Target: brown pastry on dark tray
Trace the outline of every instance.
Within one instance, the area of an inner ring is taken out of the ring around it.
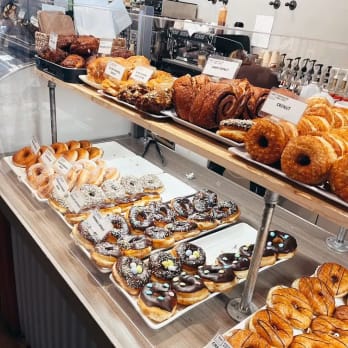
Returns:
[[[64,51],[58,48],[54,51],[47,47],[42,50],[39,51],[38,54],[41,58],[45,59],[54,63],[59,63],[65,59],[67,55],[68,54]]]
[[[80,56],[75,54],[70,54],[72,55],[68,55],[60,64],[61,65],[64,67],[71,68],[84,68],[85,66],[85,60],[84,58]]]
[[[190,110],[189,121],[194,124],[203,128],[209,129],[213,129],[218,127],[220,121],[227,118],[230,118],[236,108],[237,99],[231,86],[225,83],[215,83],[211,82],[204,86],[194,100]]]
[[[91,55],[97,53],[99,46],[99,39],[96,38],[92,36],[83,35],[75,38],[71,44],[70,49],[70,53],[74,54],[83,55],[81,56]]]
[[[206,85],[210,80],[208,76],[204,75],[200,75],[193,77],[187,74],[179,78],[174,82],[173,87],[173,101],[177,115],[181,118],[187,121],[189,120],[190,112],[193,102],[196,96],[200,91],[202,87]]]

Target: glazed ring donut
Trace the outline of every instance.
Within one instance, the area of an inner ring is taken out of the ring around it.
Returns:
[[[116,280],[118,284],[130,294],[134,296],[138,295],[143,287],[149,282],[150,278],[150,273],[148,268],[146,264],[141,260],[137,258],[131,257],[123,256],[118,258],[116,263],[114,263],[112,270],[112,277]]]
[[[290,178],[306,184],[315,185],[322,184],[328,176],[332,165],[337,158],[335,151],[329,143],[321,137],[311,136],[300,136],[290,140],[283,151],[281,158],[281,169]]]
[[[266,304],[271,308],[272,308],[282,315],[291,325],[293,328],[303,330],[307,329],[311,324],[313,313],[310,305],[306,297],[298,290],[294,288],[290,288],[282,286],[275,286],[269,290],[267,297]]]
[[[181,260],[183,270],[190,274],[194,274],[197,273],[197,268],[200,266],[205,264],[206,260],[206,254],[204,250],[200,247],[192,243],[182,242],[172,249],[172,253]]]
[[[314,315],[318,316],[321,315],[326,315],[330,316],[334,313],[335,307],[335,300],[333,294],[326,284],[317,277],[301,277],[293,282],[292,287],[297,288],[307,299],[313,311]]]
[[[293,340],[289,348],[347,348],[348,341],[346,341],[341,338],[328,335],[319,335],[311,333],[306,333],[294,336]]]
[[[348,305],[343,305],[336,307],[336,308],[333,316],[338,319],[347,321],[348,323]]]
[[[277,123],[269,119],[264,118],[255,123],[251,128],[245,135],[245,146],[247,151],[252,158],[257,161],[262,163],[269,164],[273,164],[279,160],[286,144],[287,139],[282,127]]]
[[[12,162],[13,162],[15,166],[24,167],[28,167],[36,163],[39,157],[39,154],[35,154],[31,148],[32,147],[28,146],[21,149],[15,153],[12,157]]]
[[[247,329],[235,329],[237,330],[233,330],[224,336],[224,339],[234,348],[269,348],[269,344],[259,335],[257,333]]]
[[[195,211],[199,213],[203,213],[211,210],[218,202],[217,195],[215,192],[208,190],[201,190],[194,195],[192,199],[192,203]]]
[[[162,322],[168,319],[175,313],[177,305],[177,297],[175,293],[171,290],[169,284],[165,283],[152,282],[146,284],[143,288],[138,298],[138,303],[139,307],[145,316],[156,322]]]
[[[313,104],[307,107],[304,113],[304,116],[309,116],[311,115],[320,116],[326,119],[330,126],[334,124],[334,113],[331,108],[331,107],[324,103],[316,103],[318,104]]]
[[[348,322],[346,321],[331,317],[325,316],[319,316],[315,318],[314,318],[310,326],[311,332],[318,335],[325,334],[327,334],[334,337],[347,337],[348,339]]]
[[[77,160],[87,160],[89,159],[89,155],[88,151],[84,148],[78,148],[74,150],[77,152],[78,156]]]
[[[45,165],[40,163],[38,163],[31,165],[27,170],[27,175],[28,181],[31,187],[35,188],[33,189],[38,189],[40,185],[41,185],[45,182],[47,177],[53,176],[54,172],[55,171],[51,168],[46,166]]]
[[[44,176],[42,180],[40,180],[39,187],[38,185],[37,191],[40,198],[44,199],[48,199],[54,187],[54,175],[50,175],[48,176]]]
[[[89,149],[88,147],[89,158],[90,160],[94,160],[99,159],[103,156],[103,150],[97,147],[90,147]]]
[[[85,149],[89,149],[92,145],[90,141],[86,140],[80,140],[79,143],[80,143],[80,147]]]
[[[347,154],[335,161],[330,171],[329,178],[329,184],[332,191],[338,196],[346,202],[348,202],[348,184],[347,186],[348,178],[348,154]]]
[[[116,180],[120,177],[120,173],[118,169],[113,167],[108,167],[110,168],[105,168],[104,176],[103,181],[110,180]]]
[[[344,297],[348,292],[348,269],[336,263],[324,263],[318,268],[316,272],[316,276],[326,284],[333,293],[335,297]]]
[[[174,256],[170,253],[165,251],[158,251],[150,255],[149,260],[149,267],[151,271],[151,280],[158,282],[166,282],[170,281],[181,273],[182,267],[180,259]]]
[[[103,182],[106,169],[102,167],[98,167],[92,171],[89,172],[89,176],[88,183],[93,185],[100,186],[102,183]]]
[[[53,150],[56,156],[59,156],[64,152],[68,151],[68,146],[64,143],[56,142],[58,143],[54,143],[51,145],[50,146]]]
[[[173,222],[166,225],[165,228],[166,228],[172,232],[174,237],[175,241],[178,241],[187,238],[189,238],[197,236],[200,232],[198,228],[197,224],[191,221],[177,221],[177,220]]]
[[[117,244],[120,248],[124,256],[135,257],[141,259],[148,257],[152,249],[152,244],[150,239],[143,235],[139,236],[129,235],[124,235],[117,240]]]
[[[217,265],[202,265],[198,267],[198,275],[203,279],[204,285],[208,288],[210,292],[221,292],[229,290],[237,284],[237,279],[234,272],[233,272],[232,268],[226,268],[225,266]]]
[[[75,188],[79,189],[80,188],[84,185],[88,184],[89,180],[90,172],[88,169],[83,169],[79,171],[78,172],[78,176],[75,182]]]
[[[175,214],[176,219],[181,220],[185,220],[189,217],[188,216],[194,213],[194,208],[192,203],[189,198],[185,197],[178,197],[171,200],[170,204]]]
[[[194,304],[204,299],[209,296],[209,292],[199,275],[192,275],[185,273],[187,272],[183,272],[178,276],[173,278],[172,283],[172,287],[174,291],[175,291],[177,295],[178,303],[185,306]]]
[[[131,228],[131,232],[134,234],[143,234],[145,229],[151,226],[154,226],[154,218],[153,214],[147,207],[141,206],[132,206],[127,213],[127,218],[129,222]]]
[[[66,143],[66,144],[68,148],[68,150],[74,150],[78,148],[80,148],[80,142],[75,140],[71,140]]]
[[[267,341],[269,345],[277,347],[288,347],[293,339],[293,329],[291,325],[281,316],[281,314],[270,308],[265,308],[267,309],[260,310],[253,314],[250,320],[249,325],[250,330],[254,331]]]

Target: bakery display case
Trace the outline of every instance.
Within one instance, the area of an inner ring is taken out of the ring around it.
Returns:
[[[296,278],[312,275],[319,264],[329,261],[348,267],[347,258],[343,255],[327,248],[326,239],[336,237],[334,233],[303,219],[278,205],[279,195],[341,227],[340,239],[344,238],[348,226],[346,205],[289,179],[275,171],[246,159],[229,149],[233,144],[228,144],[164,115],[160,109],[158,113],[142,111],[139,105],[121,101],[116,97],[103,94],[84,77],[86,84],[68,83],[57,77],[35,68],[32,73],[41,81],[50,82],[51,96],[57,86],[88,101],[104,110],[110,110],[117,119],[126,120],[151,132],[155,139],[159,136],[222,166],[236,174],[265,187],[267,191],[263,198],[233,182],[197,164],[164,145],[157,142],[144,153],[144,139],[132,137],[128,134],[116,137],[110,142],[103,142],[92,145],[103,150],[105,161],[119,170],[122,176],[154,174],[161,178],[166,186],[162,199],[167,202],[179,196],[191,196],[204,189],[215,192],[221,200],[237,202],[241,217],[230,226],[207,231],[196,237],[197,245],[204,249],[211,264],[221,252],[236,251],[242,245],[255,243],[254,255],[245,281],[240,281],[227,291],[219,294],[213,293],[199,304],[182,308],[167,321],[158,324],[147,318],[139,308],[135,297],[124,293],[104,269],[100,270],[90,259],[90,254],[80,247],[70,235],[73,229],[47,202],[28,182],[24,169],[13,166],[13,158],[8,154],[3,154],[0,165],[1,189],[0,211],[10,223],[20,327],[32,346],[43,347],[49,342],[62,346],[101,347],[121,347],[125,346],[144,347],[203,347],[216,335],[230,332],[240,318],[233,313],[235,309],[243,316],[253,309],[252,305],[263,306],[269,289],[277,284],[290,285]],[[297,245],[295,255],[290,259],[279,262],[258,272],[264,246],[269,237],[268,230],[284,231],[285,235],[296,237]],[[59,126],[45,129],[46,139],[61,141]],[[60,119],[54,104],[65,103],[57,98],[51,105],[51,118]],[[296,39],[282,38],[283,47],[288,47]],[[95,128],[95,133],[100,132],[108,124],[101,124]],[[80,139],[78,126],[71,138]],[[188,42],[186,46],[196,50],[196,42]],[[291,54],[305,54],[297,51],[293,44]],[[298,45],[303,51],[303,39],[298,39]],[[42,331],[35,325],[34,316],[42,327]],[[159,147],[165,163],[156,151]],[[194,59],[184,63],[196,65]],[[271,41],[276,42],[279,38],[272,36]],[[236,148],[240,151],[244,150],[243,145]],[[54,321],[65,324],[61,327]],[[251,52],[255,54],[255,48],[251,47]],[[345,52],[343,45],[339,50]],[[32,301],[25,300],[28,295]],[[237,301],[235,306],[231,300]]]

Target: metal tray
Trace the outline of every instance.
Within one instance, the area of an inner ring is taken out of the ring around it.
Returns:
[[[72,83],[76,83],[80,84],[83,82],[79,79],[79,75],[86,75],[86,68],[69,68],[63,67],[57,64],[44,59],[38,56],[35,56],[36,67],[41,70],[65,82]]]
[[[343,201],[343,200],[333,193],[328,191],[324,186],[314,186],[302,183],[298,181],[294,180],[290,178],[283,172],[279,169],[256,161],[252,159],[245,149],[232,147],[227,150],[238,156],[251,163],[258,165],[258,166],[289,180],[290,181],[295,183],[329,200],[340,204],[347,208],[348,208],[348,202]]]
[[[177,123],[185,126],[191,129],[209,137],[227,145],[235,147],[243,147],[245,143],[239,143],[227,138],[218,135],[213,131],[205,129],[187,121],[182,119],[177,116],[176,112],[172,109],[173,110],[167,110],[161,111],[162,114],[172,118],[173,121]]]

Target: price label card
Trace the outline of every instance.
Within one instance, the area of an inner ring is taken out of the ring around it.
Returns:
[[[90,226],[89,230],[91,235],[94,239],[98,241],[102,241],[104,239],[108,232],[110,232],[113,228],[112,224],[111,224],[110,220],[104,217],[97,211],[93,211],[91,215],[86,219],[86,223]]]
[[[49,48],[53,51],[55,51],[57,48],[58,34],[53,32],[51,32],[49,38]]]
[[[32,151],[36,154],[38,153],[40,149],[40,145],[38,141],[34,135],[31,140],[31,147]]]
[[[111,53],[113,41],[111,40],[100,40],[99,45],[98,52],[99,54],[103,54],[110,55]]]
[[[150,79],[154,72],[154,69],[149,68],[141,66],[137,66],[133,71],[130,77],[132,79],[143,83],[147,83],[149,79]]]
[[[233,79],[237,73],[239,69],[242,62],[241,60],[233,59],[220,58],[214,57],[209,57],[205,65],[204,69],[202,73],[208,75],[220,78]]]
[[[26,12],[24,9],[20,9],[18,14],[18,18],[21,20],[23,20],[25,16]]]
[[[30,22],[33,26],[38,28],[39,27],[38,20],[35,16],[31,16],[30,18]]]
[[[296,124],[299,120],[304,112],[307,106],[305,102],[271,91],[264,104],[261,110],[262,113],[270,114],[277,117],[281,118]]]
[[[118,80],[122,80],[125,70],[125,67],[115,62],[108,62],[108,63],[105,69],[105,74],[110,76]]]
[[[44,151],[44,152],[40,157],[40,158],[45,165],[49,166],[53,166],[56,161],[56,158],[52,152],[48,149]]]
[[[208,343],[205,348],[234,348],[227,342],[226,342],[222,335],[218,334],[216,335],[215,335],[213,339]]]
[[[67,174],[71,167],[71,163],[64,158],[65,157],[60,157],[56,162],[55,164],[55,168],[60,174],[65,175]]]
[[[73,191],[69,196],[67,199],[67,205],[70,211],[74,213],[78,213],[80,211],[84,204],[84,198],[83,194],[79,191]]]
[[[63,195],[68,192],[68,184],[64,178],[63,176],[58,176],[54,179],[53,184],[55,189],[58,193]]]

